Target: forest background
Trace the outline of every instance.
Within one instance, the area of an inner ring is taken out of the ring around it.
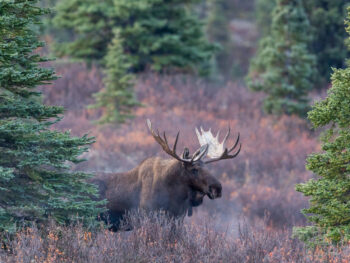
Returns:
[[[105,17],[104,8],[108,1],[94,6],[93,1],[80,1],[48,0],[39,2],[39,6],[52,8],[52,12],[43,17],[43,24],[35,28],[47,45],[36,51],[48,57],[57,57],[54,61],[44,63],[46,67],[53,67],[59,77],[50,84],[39,87],[43,94],[42,99],[45,104],[64,106],[64,118],[51,127],[62,132],[69,130],[73,136],[82,136],[87,133],[96,138],[88,151],[81,156],[88,160],[73,166],[72,171],[83,171],[88,173],[125,171],[134,167],[147,157],[155,155],[166,157],[146,129],[145,121],[147,117],[161,130],[174,137],[181,130],[180,148],[187,146],[194,150],[198,144],[194,131],[195,127],[211,128],[214,132],[227,129],[228,124],[236,132],[240,132],[243,146],[241,154],[235,160],[218,163],[208,168],[217,175],[223,185],[223,198],[213,201],[206,199],[204,205],[195,210],[194,216],[185,220],[187,225],[205,226],[211,220],[211,229],[218,235],[225,233],[235,238],[240,236],[245,248],[252,246],[255,252],[242,251],[248,256],[247,262],[257,262],[256,255],[274,262],[288,262],[288,253],[280,250],[293,243],[293,255],[300,258],[300,262],[315,261],[314,254],[310,254],[291,237],[292,227],[310,225],[300,210],[309,207],[308,199],[295,190],[295,186],[317,176],[305,169],[305,161],[308,155],[322,150],[319,138],[321,130],[312,129],[312,121],[306,119],[306,113],[314,102],[327,97],[326,91],[331,87],[331,68],[345,68],[349,53],[346,46],[347,35],[344,22],[347,16],[346,1],[257,1],[221,0],[191,1],[190,11],[198,17],[198,31],[192,30],[189,35],[197,35],[207,40],[193,45],[200,50],[192,60],[188,59],[186,51],[170,61],[146,56],[149,62],[139,63],[145,56],[126,56],[124,47],[129,32],[137,40],[138,32],[113,27]],[[289,58],[274,58],[272,47],[288,49],[289,45],[298,46]],[[292,4],[293,10],[302,7],[302,11],[293,17],[283,17],[283,11],[276,12],[277,4],[281,9]],[[298,94],[289,101],[280,101],[281,87],[286,87]],[[284,59],[292,64],[287,70],[293,77],[287,79],[277,70]],[[249,235],[242,239],[242,232],[238,231],[238,223],[244,219],[251,227]],[[82,29],[71,25],[89,17],[94,17]],[[282,39],[287,34],[290,38],[279,46],[270,44]],[[292,61],[301,61],[309,67],[299,69]],[[301,20],[303,24],[287,27],[287,23]],[[262,255],[258,253],[259,242],[264,245]],[[321,261],[329,254],[318,251]],[[348,251],[335,254],[341,258],[348,255]],[[54,252],[58,262],[65,256]],[[32,233],[22,232],[23,237],[36,236]],[[91,9],[94,15],[102,13],[101,17],[88,16]],[[172,250],[166,250],[170,257],[177,255]],[[279,233],[283,238],[279,239],[272,233]],[[40,251],[46,258],[50,253]],[[288,19],[285,24],[277,19]],[[94,48],[102,42],[103,48]],[[261,87],[265,82],[269,84],[267,88]],[[198,249],[202,244],[198,237]],[[273,108],[270,104],[283,106]],[[44,244],[41,249],[50,249]],[[95,34],[83,35],[89,31]],[[77,236],[82,229],[76,229]],[[145,257],[139,250],[140,258]],[[150,3],[163,1],[144,1]],[[131,6],[127,11],[134,11]]]

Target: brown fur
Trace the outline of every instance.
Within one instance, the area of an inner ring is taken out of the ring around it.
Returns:
[[[138,166],[130,171],[123,173],[109,174],[99,175],[91,181],[98,186],[100,193],[100,197],[107,200],[108,217],[115,230],[118,228],[119,221],[126,212],[135,209],[144,209],[149,211],[160,210],[167,212],[170,216],[177,217],[185,216],[188,211],[189,217],[192,213],[192,207],[197,206],[201,204],[205,195],[212,199],[221,197],[221,184],[215,177],[211,176],[207,170],[203,168],[204,164],[200,162],[193,165],[188,165],[173,159],[164,159],[157,157],[153,157],[145,160]]]

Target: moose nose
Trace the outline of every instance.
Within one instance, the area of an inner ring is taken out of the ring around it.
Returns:
[[[217,195],[217,198],[220,198],[222,195],[222,187],[220,187],[222,186],[218,187],[216,191]]]
[[[222,188],[221,187],[217,189],[217,196],[219,199],[222,195]]]
[[[208,197],[211,199],[220,198],[222,195],[222,187],[218,185],[213,185],[209,187],[209,192]]]

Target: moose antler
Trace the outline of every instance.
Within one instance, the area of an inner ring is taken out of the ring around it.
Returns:
[[[179,161],[184,162],[182,163],[192,164],[200,160],[203,156],[207,154],[208,149],[209,145],[208,144],[204,144],[193,154],[191,158],[186,158],[184,157],[189,157],[189,153],[188,152],[183,154],[183,158],[179,157],[176,153],[176,148],[180,132],[178,132],[173,146],[173,149],[170,149],[165,132],[163,134],[163,138],[160,136],[159,131],[155,132],[152,128],[151,120],[147,119],[147,126],[151,133],[154,138],[161,146],[165,152]],[[185,150],[189,151],[186,147]]]
[[[230,154],[237,146],[239,141],[240,135],[239,133],[235,144],[229,149],[225,148],[225,143],[230,134],[230,127],[229,127],[228,131],[223,140],[220,144],[219,140],[219,136],[220,130],[217,134],[215,138],[213,135],[210,128],[208,131],[204,131],[202,127],[200,127],[200,133],[197,128],[195,129],[199,142],[201,146],[205,145],[209,145],[208,150],[207,156],[211,158],[210,160],[204,162],[205,164],[225,159],[231,159],[236,157],[239,153],[241,149],[241,143],[239,147],[239,148],[234,154]]]

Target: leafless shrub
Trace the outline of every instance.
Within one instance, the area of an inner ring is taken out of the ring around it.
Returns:
[[[0,261],[6,263],[21,262],[25,263],[42,262],[50,263],[59,262],[79,262],[83,263],[116,262],[223,262],[243,263],[270,262],[346,262],[350,260],[349,247],[335,248],[324,250],[317,249],[313,251],[306,250],[300,242],[291,238],[288,231],[275,231],[262,222],[258,222],[255,226],[243,221],[239,228],[238,236],[228,231],[214,231],[212,223],[207,221],[201,225],[192,223],[184,224],[178,220],[169,219],[164,213],[151,213],[137,212],[129,215],[127,222],[133,226],[132,231],[114,233],[102,228],[91,232],[84,230],[81,225],[63,227],[52,224],[45,229],[40,230],[36,227],[28,228],[18,233],[9,245],[12,253],[0,250]]]

